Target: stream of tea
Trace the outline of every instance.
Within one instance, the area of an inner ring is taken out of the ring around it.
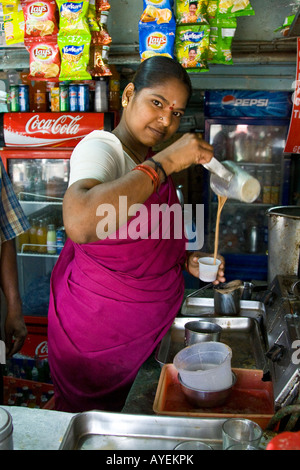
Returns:
[[[220,218],[222,210],[227,199],[227,196],[223,196],[217,195],[218,197],[218,205],[216,223],[215,233],[214,252],[214,264],[216,264],[216,260],[218,251],[219,237],[219,230]]]

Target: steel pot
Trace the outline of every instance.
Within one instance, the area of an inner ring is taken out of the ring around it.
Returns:
[[[300,272],[300,257],[300,206],[277,206],[269,209],[266,214],[269,217],[268,222],[268,283],[270,284],[277,275],[295,275],[299,277]]]
[[[0,450],[13,450],[13,431],[12,418],[9,412],[3,408],[0,408]]]

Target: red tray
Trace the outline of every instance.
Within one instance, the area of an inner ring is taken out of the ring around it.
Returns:
[[[173,364],[165,364],[162,369],[159,381],[153,406],[154,412],[158,414],[178,416],[225,418],[241,417],[249,419],[259,424],[265,430],[271,418],[274,414],[274,407],[273,386],[271,382],[262,382],[263,371],[250,369],[232,369],[236,375],[237,379],[236,383],[233,388],[230,397],[224,405],[212,408],[196,408],[189,403],[181,388],[178,378],[178,373]]]

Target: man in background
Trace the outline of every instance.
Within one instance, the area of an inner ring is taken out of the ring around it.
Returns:
[[[0,260],[0,285],[6,301],[7,312],[4,327],[4,338],[1,338],[1,329],[0,331],[1,346],[5,343],[5,347],[0,348],[0,404],[3,404],[3,370],[5,362],[3,351],[6,351],[6,357],[11,357],[22,348],[24,342],[27,335],[27,331],[22,313],[22,306],[18,283],[17,263],[16,258],[15,237],[29,229],[29,225],[13,189],[12,184],[6,172],[1,159],[0,160]]]

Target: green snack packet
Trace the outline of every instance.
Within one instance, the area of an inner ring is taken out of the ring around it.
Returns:
[[[87,16],[89,8],[89,0],[73,0],[69,1],[65,0],[56,0],[58,8],[59,14],[59,35],[65,34],[69,35],[80,34],[89,34],[90,31],[87,19]]]
[[[185,26],[178,26],[176,30],[175,47],[175,51],[177,59],[182,66],[189,72],[197,73],[200,72],[208,71],[207,63],[209,46],[210,29],[209,25],[187,25]]]
[[[200,0],[196,1],[192,0],[176,0],[176,8],[175,12],[176,20],[177,24],[208,24],[207,8],[210,0]]]
[[[249,0],[210,0],[210,4],[208,9],[210,13],[212,9],[216,10],[215,8],[217,3],[217,9],[216,13],[212,16],[219,18],[223,18],[244,16],[248,16],[255,15],[255,12]]]
[[[59,78],[60,81],[68,81],[92,79],[91,75],[87,71],[87,67],[89,62],[90,40],[91,39],[90,35],[77,35],[71,36],[63,35],[59,35],[57,39],[61,57],[61,68]]]
[[[281,30],[289,29],[289,28],[293,22],[295,18],[295,15],[290,15],[285,18],[283,25],[282,25],[278,28],[274,30],[274,32],[283,31]]]
[[[231,18],[223,19],[211,18],[210,21],[210,41],[208,55],[208,59],[209,63],[213,63],[229,65],[233,64],[231,49],[232,41],[234,37],[237,25],[237,20],[233,17]]]

